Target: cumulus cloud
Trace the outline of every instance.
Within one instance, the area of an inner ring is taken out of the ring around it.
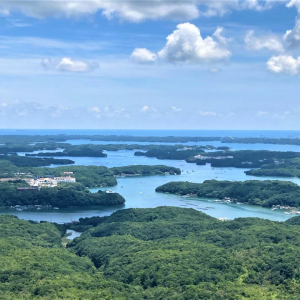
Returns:
[[[228,42],[232,41],[232,38],[227,38],[222,35],[222,34],[224,30],[224,28],[222,27],[218,27],[214,33],[213,32],[213,37],[214,37],[218,40],[220,44],[227,45]]]
[[[249,30],[246,35],[244,41],[247,49],[250,50],[255,50],[267,49],[273,51],[283,52],[284,48],[282,44],[278,39],[277,37],[272,35],[268,35],[256,37],[254,34],[254,30]]]
[[[24,15],[37,18],[54,17],[75,17],[83,15],[94,14],[101,10],[103,15],[109,19],[116,17],[121,19],[135,22],[139,22],[148,19],[166,19],[188,20],[196,18],[200,15],[209,17],[228,13],[232,10],[250,9],[259,11],[270,8],[271,0],[266,0],[263,5],[257,0],[234,0],[230,1],[218,0],[197,0],[175,1],[171,0],[167,1],[163,0],[143,1],[129,0],[117,1],[109,0],[105,1],[101,0],[90,0],[86,1],[72,0],[51,0],[41,1],[1,1],[0,6],[0,13],[4,15],[8,15],[15,12],[24,14]]]
[[[149,109],[149,107],[145,105],[145,106],[142,107],[141,111],[143,112],[147,112]]]
[[[290,0],[292,1],[288,2],[286,6],[289,8],[294,7],[298,10],[298,13],[300,13],[300,0]]]
[[[284,73],[292,75],[297,75],[300,71],[300,56],[297,58],[293,58],[292,56],[284,55],[280,55],[278,56],[273,56],[268,60],[267,65],[268,69],[273,72],[278,74],[279,73]]]
[[[221,35],[223,29],[219,28],[216,30],[212,37],[209,36],[203,39],[201,35],[198,27],[190,23],[184,23],[177,25],[177,29],[167,37],[167,44],[156,54],[146,49],[135,49],[131,55],[133,57],[137,60],[143,62],[153,62],[157,59],[173,62],[206,63],[221,60],[230,57],[231,53],[225,46],[228,41],[226,38]]]
[[[72,60],[71,58],[65,57],[60,60],[61,61],[57,61],[47,58],[43,59],[41,63],[43,67],[47,70],[54,70],[70,72],[87,72],[95,70],[95,69],[99,68],[99,64],[95,62],[89,62],[77,60]]]
[[[215,61],[230,57],[231,53],[223,46],[219,43],[212,37],[209,36],[203,39],[200,33],[199,28],[194,25],[190,23],[184,23],[177,25],[177,29],[171,34],[167,37],[167,42],[163,49],[158,52],[158,56],[161,58],[171,62],[201,62],[199,63]],[[219,27],[215,33],[219,30]],[[221,33],[217,33],[219,35]]]
[[[149,50],[145,48],[135,48],[130,57],[132,62],[140,64],[151,64],[151,63],[155,62],[157,55]]]
[[[291,30],[287,30],[283,38],[287,43],[290,49],[291,48],[296,48],[300,47],[300,19],[297,19],[294,28]]]

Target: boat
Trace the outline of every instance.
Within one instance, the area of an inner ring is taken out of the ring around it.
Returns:
[[[53,207],[54,210],[59,210],[59,208],[57,207]]]

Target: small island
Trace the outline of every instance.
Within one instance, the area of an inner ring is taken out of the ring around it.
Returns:
[[[181,170],[179,168],[171,167],[163,165],[132,165],[134,166],[114,167],[109,169],[113,172],[114,176],[120,176],[124,177],[129,176],[144,176],[165,175],[177,175],[181,174]]]
[[[300,206],[300,186],[294,183],[286,181],[269,180],[263,181],[255,180],[243,181],[227,181],[207,180],[202,183],[180,182],[170,182],[156,188],[156,192],[169,193],[187,197],[192,196],[221,200],[225,202],[241,203],[255,205],[272,208],[281,207],[281,206],[292,211],[296,208]]]
[[[100,191],[96,193],[92,193],[81,185],[67,186],[59,186],[48,188],[31,188],[20,182],[2,182],[0,185],[0,207],[8,207],[19,210],[30,209],[52,208],[53,209],[57,208],[76,207],[103,206],[110,206],[121,205],[125,203],[125,199],[117,193],[111,193]]]

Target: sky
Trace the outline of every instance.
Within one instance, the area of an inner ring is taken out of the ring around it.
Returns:
[[[229,129],[300,130],[300,104],[300,0],[275,1],[237,0],[226,1],[214,0],[101,0],[77,1],[59,0],[9,1],[1,0],[0,8],[0,128],[75,129]]]

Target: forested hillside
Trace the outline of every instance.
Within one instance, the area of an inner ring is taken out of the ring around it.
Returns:
[[[9,216],[0,216],[0,299],[14,300],[19,299],[91,299],[123,300],[127,299],[170,300],[267,300],[271,299],[282,300],[297,300],[300,292],[300,274],[299,270],[300,254],[300,227],[294,222],[288,222],[294,225],[253,218],[241,218],[231,221],[223,222],[192,209],[169,207],[161,207],[152,209],[131,209],[118,211],[108,217],[94,219],[99,225],[85,232],[68,245],[67,249],[61,245],[61,236],[64,232],[63,228],[49,223],[36,224]]]

